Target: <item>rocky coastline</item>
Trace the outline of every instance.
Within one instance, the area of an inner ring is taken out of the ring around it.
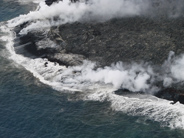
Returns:
[[[142,17],[127,17],[129,18],[114,19],[104,22],[80,22],[68,23],[63,25],[51,27],[49,32],[47,33],[40,31],[31,31],[24,35],[19,34],[20,30],[25,27],[30,23],[28,22],[16,27],[14,31],[15,31],[17,35],[17,39],[15,39],[15,51],[19,54],[33,58],[41,57],[46,58],[50,61],[57,62],[62,65],[69,66],[73,66],[82,64],[85,59],[96,62],[98,67],[108,66],[119,61],[127,63],[136,62],[146,62],[157,66],[161,66],[168,57],[169,52],[172,51],[177,55],[183,54],[184,48],[184,27],[183,18],[163,19],[160,18],[158,19]],[[174,86],[168,88],[164,88],[159,91],[156,95],[158,97],[163,98],[174,101],[174,103],[178,101],[184,104],[184,92],[181,83],[179,88]]]

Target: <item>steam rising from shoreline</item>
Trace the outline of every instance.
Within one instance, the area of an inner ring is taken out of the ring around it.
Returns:
[[[82,2],[72,3],[68,0],[64,0],[57,3],[53,3],[50,7],[45,4],[42,0],[39,5],[40,9],[36,11],[32,11],[26,15],[22,15],[16,18],[9,21],[9,27],[14,27],[21,24],[27,22],[31,23],[19,33],[25,34],[30,31],[35,29],[46,28],[63,24],[68,23],[79,21],[79,22],[84,21],[100,22],[109,20],[115,18],[119,18],[136,16],[155,17],[166,17],[164,18],[173,17],[178,17],[183,15],[184,11],[184,1],[180,0],[170,0],[172,1],[166,0],[112,0],[90,0],[87,2]]]
[[[66,87],[81,91],[97,89],[99,89],[102,87],[108,87],[113,90],[120,89],[127,89],[133,92],[143,92],[152,94],[158,91],[162,87],[167,87],[171,86],[176,83],[184,81],[184,76],[183,72],[184,68],[184,55],[177,57],[174,56],[174,52],[170,52],[169,57],[161,67],[147,63],[144,62],[140,63],[134,63],[126,64],[122,62],[118,62],[109,66],[102,68],[96,68],[96,64],[88,61],[85,61],[82,66],[77,66],[65,68],[48,61],[49,60],[39,58],[37,59],[30,59],[16,54],[14,50],[13,43],[13,36],[11,36],[10,44],[6,47],[8,48],[12,56],[10,58],[14,60],[27,69],[36,74],[35,77],[38,77],[42,82],[52,86],[58,90],[63,89],[61,88]],[[1,27],[2,31],[6,32],[7,30],[6,26],[5,28]],[[49,62],[48,63],[47,67],[44,66],[45,62]],[[0,39],[4,39],[3,37]]]
[[[152,1],[146,0],[114,0],[113,2],[110,0],[91,0],[87,3],[83,2],[76,3],[72,3],[68,0],[64,0],[49,6],[45,5],[44,1],[40,2],[40,9],[36,11],[31,12],[26,15],[22,15],[16,18],[9,21],[8,24],[9,27],[14,27],[23,23],[29,22],[27,26],[20,31],[21,34],[25,34],[32,30],[42,29],[45,31],[49,30],[51,26],[74,22],[76,21],[93,20],[103,21],[112,19],[113,18],[119,18],[133,16],[147,16],[151,14],[157,15],[160,12],[164,14],[166,13],[170,15],[170,11],[175,11],[178,15],[182,13],[181,10],[184,2],[180,0],[173,1],[163,0],[158,1],[156,0]],[[61,82],[65,84],[69,83],[78,89],[78,85],[84,82],[110,84],[116,89],[123,88],[129,89],[129,90],[134,92],[141,91],[151,93],[158,92],[160,86],[167,87],[173,84],[184,80],[184,76],[182,72],[184,67],[183,62],[184,56],[176,60],[173,57],[174,53],[171,52],[167,61],[163,65],[159,71],[159,73],[153,68],[157,68],[145,63],[138,64],[134,63],[129,65],[119,62],[109,67],[101,68],[94,70],[95,66],[93,63],[91,64],[84,63],[84,65],[80,67],[72,67],[58,75],[58,76],[54,78],[57,82],[61,81],[60,78],[64,78]],[[78,74],[71,75],[74,70],[75,73],[76,68],[80,68]],[[159,82],[163,83],[159,86],[155,84]],[[66,78],[62,75],[71,76]],[[151,13],[155,10],[157,13]],[[165,70],[162,73],[161,69]],[[177,6],[178,3],[181,6]]]
[[[94,63],[86,61],[81,66],[69,67],[67,68],[50,62],[46,59],[39,58],[35,59],[26,58],[21,55],[16,54],[14,50],[13,43],[14,35],[10,28],[2,25],[0,29],[10,35],[9,36],[1,37],[1,40],[8,41],[6,46],[10,53],[9,57],[20,65],[24,67],[43,83],[49,85],[57,90],[62,91],[67,89],[71,91],[80,91],[84,93],[85,97],[83,100],[92,100],[101,101],[106,100],[111,103],[111,108],[116,111],[121,111],[130,115],[145,116],[152,120],[160,122],[164,126],[168,126],[172,128],[184,128],[184,118],[183,105],[177,103],[171,106],[170,101],[156,98],[150,95],[141,99],[140,97],[135,98],[117,95],[112,92],[117,89],[126,88],[133,92],[142,91],[151,94],[158,91],[160,87],[169,87],[176,83],[184,81],[184,55],[177,57],[174,56],[174,52],[170,52],[169,57],[161,67],[156,67],[147,63],[137,63],[127,64],[120,62],[104,68],[96,68]],[[13,28],[26,22],[30,22],[26,27],[22,29],[21,33],[24,34],[34,29],[36,30],[41,28],[45,30],[51,26],[71,22],[87,20],[92,20],[105,21],[114,18],[118,18],[130,16],[143,16],[156,15],[160,12],[169,16],[174,15],[173,17],[179,16],[182,13],[183,1],[179,0],[169,2],[166,0],[159,0],[161,3],[160,8],[154,8],[154,3],[150,0],[113,0],[91,0],[89,4],[81,3],[72,4],[67,0],[63,0],[63,2],[56,3],[49,7],[42,2],[40,4],[40,9],[37,11],[33,11],[26,15],[22,15],[8,22],[8,26]],[[176,6],[175,10],[175,14],[169,10]],[[45,62],[48,62],[47,67],[43,66]],[[153,13],[154,10],[157,13]],[[157,86],[159,82],[160,86]]]

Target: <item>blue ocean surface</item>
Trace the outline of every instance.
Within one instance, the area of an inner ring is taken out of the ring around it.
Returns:
[[[5,57],[6,53],[5,42],[0,42],[0,118],[0,138],[184,138],[184,129],[173,129],[163,126],[159,123],[142,116],[133,116],[125,113],[112,110],[108,101],[90,101],[80,100],[78,97],[78,93],[65,93],[59,92],[44,84],[43,84],[29,72],[24,69],[24,68]],[[21,14],[29,12],[32,7],[25,5],[21,5],[17,2],[8,0],[0,0],[0,22],[6,21]]]

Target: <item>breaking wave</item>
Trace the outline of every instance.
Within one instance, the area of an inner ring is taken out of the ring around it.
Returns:
[[[184,114],[183,110],[184,105],[177,103],[171,106],[170,101],[156,98],[150,94],[157,92],[160,88],[160,86],[167,87],[182,81],[184,80],[184,75],[183,71],[184,67],[184,55],[177,57],[174,56],[174,52],[170,52],[168,58],[161,67],[154,66],[144,62],[139,64],[138,63],[126,64],[122,62],[118,62],[107,67],[101,68],[96,68],[96,64],[90,61],[84,61],[83,65],[79,66],[69,67],[62,66],[56,63],[51,62],[46,59],[40,58],[32,59],[16,54],[13,45],[13,41],[16,37],[12,30],[15,27],[25,22],[30,22],[26,28],[22,29],[21,34],[25,34],[31,30],[42,29],[45,31],[51,26],[63,24],[70,22],[102,19],[101,21],[109,20],[115,17],[135,16],[146,15],[146,11],[150,6],[150,1],[147,2],[143,0],[137,2],[133,0],[128,1],[124,0],[123,1],[115,0],[111,6],[111,0],[93,0],[89,3],[79,3],[73,4],[66,0],[54,4],[50,7],[46,6],[42,0],[39,4],[39,10],[31,12],[25,15],[22,15],[9,21],[8,24],[1,25],[0,30],[8,34],[4,36],[0,39],[8,42],[6,46],[10,54],[8,57],[30,72],[42,82],[50,86],[59,91],[66,90],[69,92],[73,92],[77,91],[83,94],[83,100],[89,100],[102,101],[106,100],[110,102],[113,110],[117,111],[121,111],[130,115],[143,116],[149,119],[160,122],[161,125],[173,128],[184,128]],[[149,94],[147,95],[143,95],[133,94],[129,96],[124,95],[120,96],[113,92],[118,89],[127,89],[133,92],[144,92]],[[175,11],[179,11],[182,9],[178,9]],[[44,65],[47,61],[47,66]]]

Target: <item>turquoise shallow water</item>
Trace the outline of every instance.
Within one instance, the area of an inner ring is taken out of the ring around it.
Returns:
[[[70,94],[58,92],[47,86],[41,83],[30,73],[23,68],[17,65],[3,56],[6,55],[5,44],[1,42],[0,49],[1,56],[0,57],[0,138],[149,138],[184,138],[184,130],[180,129],[172,129],[165,127],[161,127],[160,123],[149,120],[144,117],[135,116],[131,116],[118,112],[112,111],[108,102],[83,101],[78,99],[78,94]],[[28,12],[32,7],[20,5],[16,2],[6,1],[1,1],[0,7],[0,18],[2,22],[23,13]]]

